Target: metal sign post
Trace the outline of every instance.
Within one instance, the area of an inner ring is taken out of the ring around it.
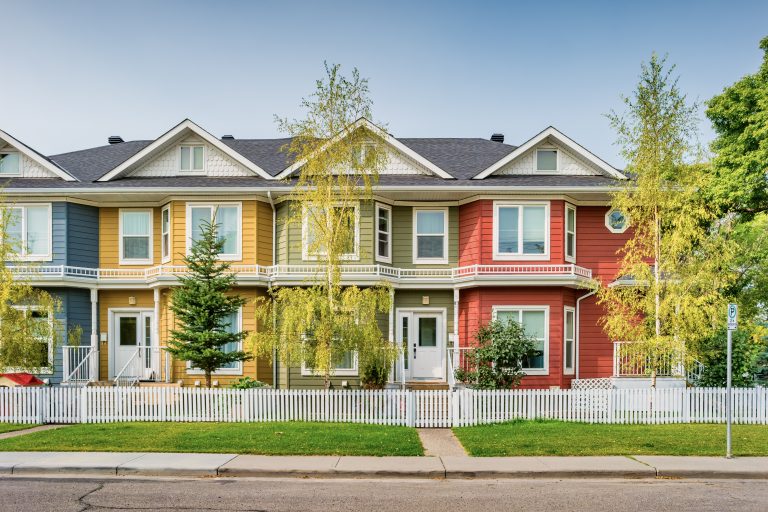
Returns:
[[[727,426],[726,433],[727,437],[726,444],[726,458],[732,458],[732,335],[733,331],[737,329],[737,323],[738,309],[736,304],[731,303],[728,305],[727,318],[727,374],[726,413],[726,420]]]

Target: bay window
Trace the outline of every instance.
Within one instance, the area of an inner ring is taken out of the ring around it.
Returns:
[[[381,204],[377,204],[376,207],[376,260],[388,263],[391,263],[391,239],[392,231],[391,218],[392,212],[391,207]]]
[[[563,363],[563,373],[567,375],[574,374],[575,364],[575,334],[576,330],[575,323],[575,309],[571,307],[564,307],[564,340]]]
[[[121,209],[119,221],[120,243],[120,263],[128,265],[151,264],[153,260],[152,255],[152,210]]]
[[[14,245],[18,259],[29,261],[46,261],[52,258],[51,249],[52,245],[51,234],[51,205],[45,205],[18,205],[10,207],[10,217],[8,222],[6,235]]]
[[[565,216],[565,259],[570,262],[575,263],[576,255],[576,209],[570,205],[566,205]]]
[[[413,263],[418,264],[448,264],[448,208],[434,209],[414,208],[413,221],[414,236],[413,241]]]
[[[341,241],[341,251],[340,260],[355,260],[359,258],[358,250],[359,242],[359,208],[356,204],[349,206],[339,205],[333,207],[333,222],[345,222],[346,224],[343,234],[346,238]],[[323,246],[323,240],[318,241],[317,232],[320,227],[317,223],[326,221],[326,215],[323,209],[308,206],[304,206],[303,211],[302,234],[302,256],[304,260],[316,260],[320,257],[327,255],[327,251]],[[339,232],[335,236],[342,236]]]
[[[530,375],[548,375],[548,316],[549,308],[545,306],[495,306],[493,310],[493,319],[505,322],[514,321],[522,327],[526,335],[534,339],[534,348],[523,360],[523,371]]]
[[[163,207],[161,214],[161,254],[163,263],[170,261],[171,250],[170,229],[170,205]]]
[[[17,311],[26,316],[29,321],[26,325],[30,327],[29,337],[39,343],[39,350],[35,354],[37,368],[48,372],[53,365],[53,341],[54,337],[53,326],[53,320],[49,314],[48,310],[37,305],[21,305],[12,307]]]
[[[241,203],[196,204],[187,203],[187,254],[190,251],[192,244],[202,238],[203,227],[208,223],[216,224],[217,228],[217,238],[224,241],[224,246],[218,257],[223,260],[240,260],[242,239],[241,226]]]
[[[544,259],[548,258],[549,244],[548,238],[549,214],[549,203],[529,204],[511,204],[497,201],[494,205],[494,229],[493,233],[494,259]]]

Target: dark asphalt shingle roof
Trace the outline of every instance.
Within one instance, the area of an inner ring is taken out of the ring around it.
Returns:
[[[292,160],[288,151],[281,151],[283,147],[291,141],[290,137],[281,139],[245,139],[223,140],[221,141],[239,153],[264,170],[272,176],[275,176],[287,167],[291,165]]]
[[[470,179],[516,149],[516,146],[500,143],[478,138],[398,138],[397,140],[450,174],[457,179]]]
[[[66,170],[82,182],[90,182],[94,181],[114,168],[153,142],[146,140],[138,140],[88,149],[51,156],[50,159]]]

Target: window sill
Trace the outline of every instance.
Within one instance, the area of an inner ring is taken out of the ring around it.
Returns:
[[[496,253],[496,251],[493,255],[493,260],[506,261],[547,261],[551,258],[548,253],[542,254],[512,254]]]
[[[358,377],[359,373],[357,369],[351,370],[336,370],[331,373],[331,378],[338,377]],[[301,373],[301,377],[322,377],[322,374],[315,372],[311,370],[302,368]]]
[[[550,374],[549,373],[548,369],[522,369],[522,370],[526,376],[547,376]]]
[[[225,369],[217,370],[211,373],[212,376],[243,376],[243,371],[241,367],[236,369]],[[186,370],[187,375],[194,376],[204,376],[205,372],[201,370],[195,370],[188,368]]]
[[[119,265],[130,266],[142,266],[151,265],[153,264],[153,260],[132,260],[134,259],[128,260],[120,259],[119,261]]]
[[[414,259],[413,262],[414,265],[446,265],[449,263],[448,259],[426,259],[423,258],[419,259]]]

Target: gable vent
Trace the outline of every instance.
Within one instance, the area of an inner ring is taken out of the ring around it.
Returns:
[[[123,138],[120,136],[112,136],[108,137],[108,142],[110,145],[119,144],[124,142]]]
[[[503,134],[499,133],[495,133],[491,135],[490,140],[494,142],[503,143],[505,138]]]
[[[220,138],[223,140],[233,140],[236,138],[232,135],[224,135]]]

